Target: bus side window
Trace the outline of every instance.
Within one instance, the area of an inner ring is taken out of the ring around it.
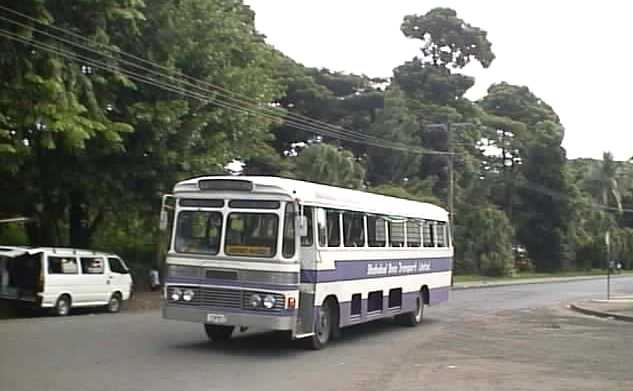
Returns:
[[[306,235],[301,237],[301,245],[305,247],[312,246],[313,242],[313,208],[309,206],[305,206],[303,209],[303,213],[305,217],[307,226],[307,230]]]
[[[365,243],[364,224],[364,215],[356,212],[343,212],[343,224],[344,246],[347,247],[364,247]]]
[[[286,205],[284,221],[283,234],[282,251],[282,255],[286,258],[292,258],[295,254],[295,208],[293,203],[287,203]]]
[[[436,243],[437,247],[447,247],[446,232],[446,225],[447,224],[439,222],[435,224],[436,236]]]
[[[407,247],[420,247],[421,243],[421,239],[420,224],[417,220],[407,220],[406,226],[407,242]]]
[[[381,217],[376,216],[372,215],[368,215],[367,218],[368,244],[371,247],[385,247],[386,242],[385,220]]]
[[[423,246],[426,247],[435,247],[434,232],[433,226],[434,224],[430,221],[424,221],[423,224],[423,231],[422,229],[423,235]]]
[[[328,241],[328,247],[339,247],[341,243],[340,236],[340,215],[339,211],[335,210],[327,210],[326,213],[327,223]]]
[[[321,248],[327,246],[327,238],[326,213],[324,209],[318,208],[316,211],[316,215],[318,234],[318,243]]]
[[[393,222],[391,220],[388,224],[389,231],[390,247],[404,247],[405,240],[404,227],[404,221]]]

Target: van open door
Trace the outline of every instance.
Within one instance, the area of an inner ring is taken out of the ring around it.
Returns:
[[[0,247],[0,299],[11,300],[15,300],[35,303],[38,299],[37,293],[42,291],[43,287],[42,258],[42,252],[37,252],[31,253],[28,248],[14,247]]]

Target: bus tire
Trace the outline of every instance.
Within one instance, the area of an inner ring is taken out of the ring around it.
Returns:
[[[234,330],[234,326],[229,326],[215,325],[205,324],[204,327],[207,337],[213,342],[224,342],[229,340]]]
[[[410,312],[402,314],[396,316],[396,321],[400,324],[404,326],[411,327],[415,327],[419,325],[423,320],[424,306],[424,299],[421,291],[416,298],[416,307],[415,311]]]
[[[335,317],[333,314],[334,308],[330,300],[326,300],[319,308],[318,314],[318,318],[316,319],[314,333],[313,335],[305,339],[306,347],[313,350],[319,350],[325,347],[333,337],[334,325],[333,321]]]
[[[57,300],[55,305],[54,310],[55,315],[60,316],[65,316],[69,315],[71,307],[71,299],[69,295],[66,294],[62,294]]]

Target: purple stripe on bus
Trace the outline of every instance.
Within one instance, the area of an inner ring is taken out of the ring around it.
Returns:
[[[340,317],[340,324],[342,327],[350,325],[363,323],[371,320],[384,318],[408,312],[414,311],[416,307],[416,299],[420,293],[417,292],[407,292],[402,294],[402,302],[400,308],[388,308],[388,296],[383,297],[383,309],[382,311],[369,314],[367,311],[367,299],[362,299],[361,306],[361,313],[352,315],[351,312],[351,302],[343,302],[339,303]],[[447,301],[450,289],[449,287],[442,287],[429,290],[429,297],[430,305],[438,304],[442,302]]]
[[[282,285],[262,283],[257,283],[241,281],[200,278],[174,277],[168,277],[165,282],[168,284],[190,284],[216,286],[227,286],[252,290],[264,290],[287,291],[295,291],[299,289],[298,285]]]
[[[365,260],[335,261],[335,270],[301,270],[301,283],[314,283],[340,281],[374,278],[382,278],[386,277],[449,271],[452,270],[452,258],[449,257],[445,258],[415,258],[384,260]]]

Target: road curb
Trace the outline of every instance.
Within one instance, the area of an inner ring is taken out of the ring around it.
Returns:
[[[530,285],[554,283],[576,282],[579,281],[596,280],[605,279],[605,276],[580,276],[578,277],[565,277],[559,278],[553,277],[549,279],[532,281],[528,279],[520,281],[482,284],[467,286],[460,286],[454,285],[450,288],[453,290],[480,289],[487,288],[505,287],[517,285]],[[611,279],[615,279],[633,277],[633,273],[625,275],[611,276]]]
[[[633,316],[625,315],[620,314],[595,310],[580,306],[576,304],[570,304],[570,309],[583,314],[588,315],[604,318],[612,318],[618,320],[629,322],[633,322]]]

